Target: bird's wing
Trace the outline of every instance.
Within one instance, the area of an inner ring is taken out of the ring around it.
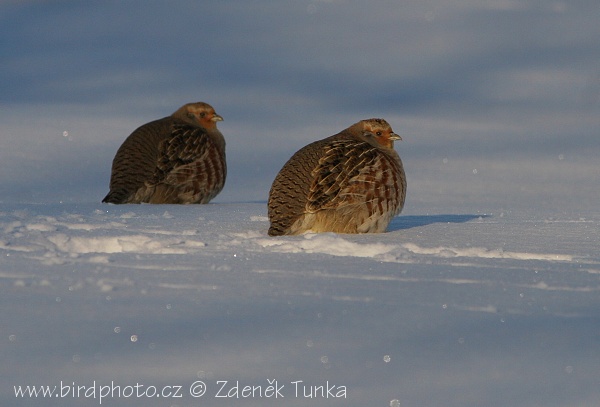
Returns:
[[[373,166],[380,158],[378,150],[367,142],[348,139],[341,139],[330,142],[324,149],[324,154],[312,172],[313,180],[306,204],[306,212],[314,212],[324,209],[333,209],[351,205],[363,204],[368,200],[374,199],[369,194],[374,188],[364,184],[376,183],[376,174],[373,174]]]
[[[163,183],[173,184],[181,182],[186,175],[191,175],[191,172],[197,162],[202,161],[206,158],[210,149],[215,147],[212,141],[203,128],[196,127],[185,124],[177,123],[172,125],[171,136],[161,141],[153,181],[154,184]]]
[[[143,125],[136,129],[120,146],[113,161],[111,172],[110,191],[102,202],[123,203],[127,202],[136,191],[152,178],[156,172],[156,166],[160,141],[169,136],[171,130],[172,118],[166,117]]]
[[[320,140],[312,143],[297,151],[284,165],[275,178],[271,187],[269,194],[268,209],[269,215],[272,225],[269,233],[274,234],[280,234],[287,230],[305,213],[308,195],[310,191],[312,179],[311,173],[318,164],[320,159],[323,154],[323,149],[327,142],[326,140]]]
[[[223,187],[226,176],[225,152],[220,150],[205,129],[177,123],[172,126],[171,136],[161,142],[153,184],[162,185],[163,193],[176,193],[180,201],[209,202]]]

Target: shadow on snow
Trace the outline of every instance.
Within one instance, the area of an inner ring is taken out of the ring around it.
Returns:
[[[483,214],[440,214],[438,215],[421,215],[399,216],[394,218],[388,227],[387,231],[390,232],[401,230],[410,229],[416,227],[420,227],[438,223],[464,223],[472,220],[491,217],[491,215]]]

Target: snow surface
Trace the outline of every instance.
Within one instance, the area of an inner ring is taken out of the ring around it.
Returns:
[[[304,236],[268,238],[265,203],[218,203],[200,206],[71,204],[0,204],[0,288],[2,307],[1,406],[265,406],[508,406],[600,406],[600,295],[599,212],[570,213],[526,209],[485,213],[414,207],[393,220],[387,233],[370,235],[308,234]],[[15,397],[15,386],[56,386],[61,396]],[[189,394],[204,382],[206,393],[200,398]],[[254,386],[254,393],[241,394],[244,386]],[[279,393],[269,393],[269,386],[279,386]],[[333,388],[329,394],[314,385]]]

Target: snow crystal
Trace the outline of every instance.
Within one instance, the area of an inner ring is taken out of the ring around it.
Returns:
[[[25,224],[25,229],[29,231],[40,231],[44,232],[55,231],[57,227],[47,224],[31,223],[26,225]]]
[[[332,233],[314,234],[309,233],[301,236],[299,239],[263,239],[257,240],[257,243],[263,247],[270,247],[273,251],[283,253],[298,253],[302,252],[307,253],[322,253],[334,256],[373,257],[388,253],[396,248],[395,246],[380,243],[372,244],[364,244],[352,242]]]
[[[574,256],[563,254],[528,253],[516,252],[509,252],[498,249],[494,250],[485,248],[477,247],[460,248],[452,247],[440,247],[424,248],[412,243],[406,243],[401,246],[413,253],[420,254],[435,255],[443,257],[469,257],[495,259],[508,259],[531,260],[562,261],[572,261]]]
[[[266,222],[269,220],[268,217],[264,216],[250,216],[250,221],[255,222]]]

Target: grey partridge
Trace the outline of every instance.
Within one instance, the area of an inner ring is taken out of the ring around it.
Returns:
[[[404,204],[406,192],[406,178],[401,160],[393,146],[393,142],[401,139],[384,119],[367,119],[355,124],[335,135],[312,143],[297,151],[286,163],[275,178],[269,194],[268,209],[270,224],[268,234],[272,236],[299,234],[305,232],[370,233],[384,232],[392,218],[400,212]]]
[[[102,202],[118,204],[135,203],[181,204],[207,203],[222,190],[226,177],[225,141],[223,136],[216,127],[216,122],[223,120],[208,103],[199,102],[185,104],[170,116],[147,123],[138,128],[126,139],[118,150],[112,164],[110,190]]]

